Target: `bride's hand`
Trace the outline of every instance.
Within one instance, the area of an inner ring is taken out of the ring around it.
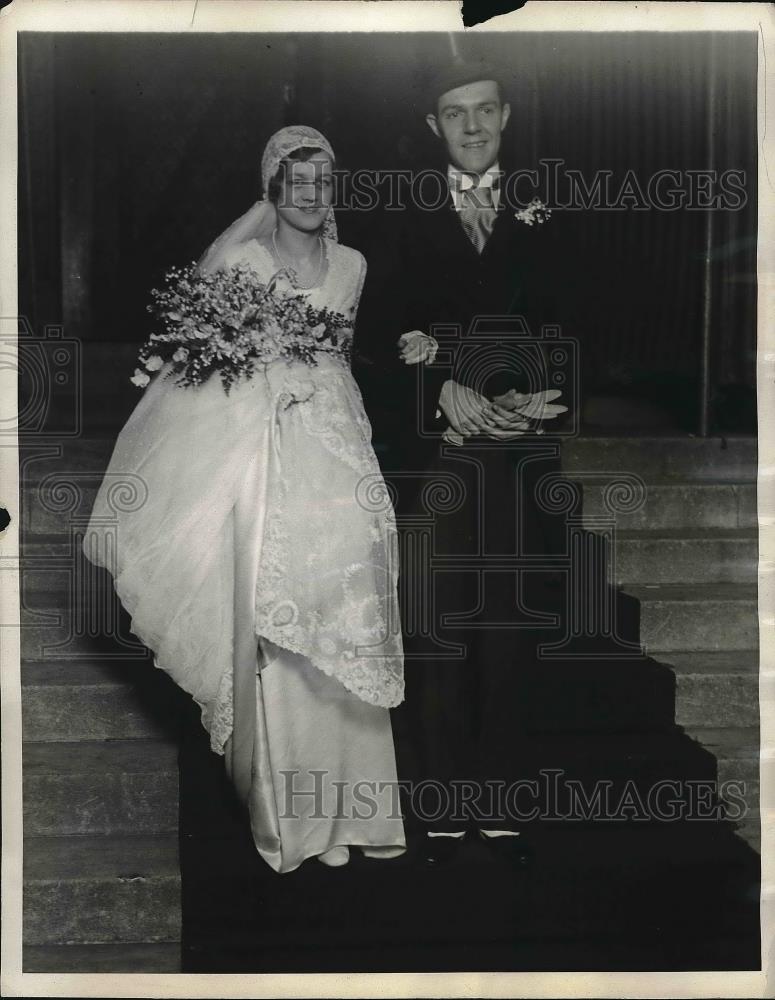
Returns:
[[[413,330],[402,335],[398,342],[400,356],[405,364],[432,363],[435,358],[438,348],[436,339],[417,330]]]

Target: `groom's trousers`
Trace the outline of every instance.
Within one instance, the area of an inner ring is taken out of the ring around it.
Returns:
[[[557,448],[538,437],[515,445],[467,444],[463,446],[442,445],[408,490],[405,486],[397,511],[401,541],[401,591],[406,661],[406,702],[400,719],[409,742],[410,814],[429,829],[452,832],[474,824],[484,829],[516,829],[530,812],[525,769],[529,754],[529,681],[538,667],[537,650],[540,633],[545,639],[548,608],[546,585],[550,569],[546,557],[564,546],[564,522],[541,511],[541,477],[560,471]]]

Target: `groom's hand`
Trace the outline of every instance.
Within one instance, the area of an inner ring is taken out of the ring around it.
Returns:
[[[439,399],[439,406],[448,420],[451,428],[459,434],[465,436],[469,436],[489,432],[486,414],[491,408],[489,400],[475,391],[461,385],[452,380],[448,380],[443,385]]]
[[[495,440],[511,440],[524,434],[530,430],[531,426],[530,422],[516,413],[501,414],[493,403],[485,414],[486,423],[484,433]]]
[[[519,419],[540,421],[552,419],[567,411],[567,407],[553,402],[561,396],[561,390],[545,390],[534,393],[519,393],[513,389],[501,395],[493,398],[493,415],[502,419],[518,421]]]
[[[547,390],[531,394],[518,393],[513,389],[506,393],[495,397],[486,416],[489,436],[499,440],[511,440],[535,428],[531,422],[554,418],[567,410],[566,406],[551,403],[561,395],[560,390]],[[544,432],[538,428],[539,434]]]

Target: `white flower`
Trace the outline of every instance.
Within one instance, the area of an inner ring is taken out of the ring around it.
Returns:
[[[402,357],[407,364],[415,364],[419,363],[432,364],[437,354],[438,348],[438,343],[435,338],[425,334],[418,330],[414,330],[403,334],[398,341]]]
[[[530,226],[537,224],[543,224],[551,215],[552,210],[545,205],[540,199],[534,198],[525,208],[515,212],[515,218],[520,221]]]
[[[278,397],[278,402],[282,410],[286,409],[294,402],[299,403],[304,402],[311,398],[315,391],[315,386],[312,381],[299,378],[295,376],[290,376],[286,380],[283,386],[283,390]]]
[[[130,379],[131,383],[141,388],[146,387],[150,382],[150,376],[145,372],[135,368],[134,376]]]
[[[263,324],[261,329],[261,333],[264,339],[268,342],[281,338],[283,334],[283,330],[279,322],[274,319],[266,319]]]
[[[282,358],[315,366],[320,352],[327,351],[347,356],[349,345],[346,340],[347,331],[339,331],[338,325],[345,317],[334,316],[334,328],[337,332],[328,338],[328,314],[312,308],[302,294],[269,294],[269,286],[259,280],[250,265],[244,264],[225,273],[200,275],[192,264],[184,268],[172,268],[165,274],[165,287],[152,290],[153,305],[148,308],[163,325],[164,333],[153,335],[141,352],[139,366],[146,371],[134,374],[133,381],[139,385],[147,384],[145,375],[163,368],[163,361],[157,361],[154,341],[164,347],[163,358],[172,357],[175,365],[185,369],[186,378],[177,384],[195,385],[220,372],[226,388],[243,376],[251,376],[258,367]],[[283,387],[279,405],[286,406],[309,399],[315,386],[308,382]]]
[[[321,636],[318,640],[318,647],[322,654],[328,656],[333,656],[337,651],[335,642],[330,638],[326,636]]]

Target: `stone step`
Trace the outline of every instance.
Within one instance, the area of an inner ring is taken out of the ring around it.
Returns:
[[[702,438],[666,435],[650,437],[601,437],[585,436],[564,442],[562,448],[563,470],[572,477],[574,473],[610,473],[613,479],[620,473],[634,473],[646,482],[726,482],[738,484],[755,482],[757,466],[757,439],[753,436],[738,436]]]
[[[22,554],[20,586],[21,650],[23,660],[66,660],[90,658],[144,658],[148,652],[130,630],[130,618],[121,606],[108,573],[93,566],[81,556],[72,554],[69,546],[61,545],[58,553],[39,554],[33,555]],[[50,549],[56,543],[46,542],[46,548]]]
[[[30,484],[25,490],[22,511],[22,526],[26,537],[50,533],[60,534],[68,531],[68,525],[84,525],[92,509],[103,474],[101,469],[90,474],[80,473],[76,482],[71,472],[49,472],[43,478],[43,482]]]
[[[588,435],[562,441],[563,468],[569,473],[633,472],[648,482],[712,482],[755,483],[758,448],[756,437],[751,435],[703,438],[668,434],[668,435],[617,437]],[[113,449],[115,433],[78,438],[64,443],[57,454],[39,455],[30,447],[23,452],[22,476],[28,484],[39,483],[51,475],[68,475],[75,486],[71,493],[76,496],[82,482],[88,483],[88,477],[105,469]],[[60,493],[60,506],[67,504],[64,493]]]
[[[745,781],[754,791],[758,792],[761,747],[759,726],[717,728],[702,726],[704,727],[690,727],[686,732],[713,753],[718,762],[720,781]],[[751,800],[751,808],[758,808],[760,802],[757,797]]]
[[[683,727],[704,727],[710,729],[738,729],[759,726],[759,680],[758,655],[755,651],[725,652],[690,652],[666,651],[658,654],[659,661],[670,666],[676,677],[676,722]]]
[[[28,838],[24,846],[24,940],[26,945],[177,943],[181,936],[180,885],[177,835],[160,836],[66,837]]]
[[[520,755],[535,766],[546,769],[562,768],[568,775],[574,768],[609,779],[627,778],[640,781],[656,773],[678,780],[693,776],[699,779],[712,777],[715,767],[712,753],[699,746],[698,740],[674,726],[663,730],[636,732],[617,731],[601,732],[542,732],[532,733]]]
[[[126,629],[121,629],[120,622],[124,616],[118,604],[111,604],[105,614],[95,618],[86,603],[69,602],[66,595],[61,598],[54,598],[51,603],[59,603],[60,607],[30,608],[29,603],[21,608],[21,661],[46,661],[59,662],[112,659],[123,660],[134,658],[140,663],[147,658],[147,649]]]
[[[26,836],[173,834],[177,831],[178,769],[176,744],[162,741],[131,740],[126,741],[55,743],[26,743],[23,748],[24,831]]]
[[[520,664],[523,692],[521,696],[520,718],[524,718],[523,725],[532,731],[560,733],[633,731],[640,733],[669,728],[674,725],[674,676],[670,668],[646,658],[605,658],[606,652],[600,655],[597,642],[588,647],[576,645],[577,656],[558,661],[550,658],[541,659],[530,665]]]
[[[28,946],[23,949],[23,971],[30,973],[179,973],[182,967],[181,946],[178,942],[158,944],[120,944]]]
[[[52,536],[47,534],[45,543],[27,543],[21,556],[20,591],[21,605],[33,623],[36,613],[56,614],[60,621],[56,628],[60,629],[70,622],[72,631],[96,630],[95,626],[102,627],[105,632],[116,629],[115,622],[119,619],[121,605],[115,593],[111,575],[103,569],[94,567],[71,541],[51,541]]]
[[[581,482],[584,493],[583,512],[586,519],[614,516],[618,528],[629,530],[647,530],[689,528],[753,529],[757,527],[757,491],[755,483],[706,482],[692,483],[645,483],[644,503],[633,511],[610,510],[605,501],[606,485],[596,481]],[[69,494],[66,506],[59,498],[58,478],[55,474],[44,487],[27,490],[23,511],[23,523],[27,541],[48,536],[62,539],[73,529],[83,528],[92,509],[103,473],[99,472],[79,483],[77,493]],[[67,482],[67,473],[62,473],[61,480]]]
[[[673,530],[683,528],[706,529],[753,529],[757,528],[756,483],[646,483],[643,505],[632,511],[612,513],[604,501],[606,485],[592,481],[583,484],[583,512],[586,519],[598,517],[614,517],[617,529],[639,531]]]
[[[754,810],[742,820],[735,824],[735,833],[742,840],[753,850],[757,853],[761,855],[761,818],[759,810]]]
[[[760,732],[758,726],[740,727],[719,727],[695,726],[686,728],[687,734],[715,756],[717,762],[718,780],[722,790],[722,797],[726,798],[733,793],[737,794],[737,789],[729,788],[725,795],[724,786],[732,782],[739,788],[747,810],[742,822],[747,823],[753,818],[758,823],[760,800]]]
[[[294,958],[287,931],[319,951],[310,958],[306,948],[294,951],[307,972],[321,972],[320,958],[346,943],[351,959],[322,969],[351,969],[360,957],[356,951],[384,948],[385,934],[397,948],[415,948],[405,968],[429,968],[427,953],[441,942],[460,950],[458,969],[491,968],[535,968],[534,942],[550,942],[543,968],[553,968],[567,941],[576,941],[585,969],[608,968],[616,940],[639,941],[644,950],[620,968],[756,968],[759,960],[758,917],[758,858],[723,824],[704,822],[558,824],[535,831],[536,862],[526,875],[509,872],[477,837],[466,837],[453,864],[442,873],[425,867],[417,857],[418,837],[409,843],[409,856],[388,866],[347,866],[337,871],[336,904],[343,921],[331,921],[331,879],[321,865],[303,867],[298,878],[279,879],[260,871],[262,908],[256,915],[255,892],[247,893],[243,876],[252,844],[242,841],[227,852],[202,838],[183,839],[184,870],[202,873],[188,900],[202,921],[186,935],[186,958],[193,963],[199,947],[213,956],[198,960],[195,971],[225,971],[215,963],[226,948],[243,952],[243,962],[227,971],[282,971]],[[476,945],[502,943],[502,964],[475,955]],[[751,938],[751,949],[733,965],[735,934]],[[591,940],[605,945],[591,961],[582,955]],[[695,936],[706,951],[702,957],[687,951]],[[571,959],[563,968],[579,968]],[[712,953],[724,949],[717,960]]]
[[[177,717],[183,695],[165,674],[146,661],[59,662],[23,662],[21,671],[23,739],[29,742],[70,742],[80,740],[119,740],[173,737],[177,730]]]
[[[72,482],[78,485],[84,472],[88,475],[102,472],[106,468],[115,444],[117,433],[84,436],[64,441],[60,444],[36,446],[28,445],[20,450],[20,469],[22,484],[38,484],[51,475],[64,476],[70,474]],[[61,498],[64,504],[65,498],[62,493]]]
[[[758,562],[758,531],[750,528],[656,528],[645,530],[624,529],[617,526],[614,533],[618,583],[634,583],[755,582]],[[48,534],[45,541],[28,545],[23,561],[21,590],[25,605],[32,608],[39,603],[38,596],[56,588],[57,600],[62,613],[75,615],[73,594],[81,593],[83,573],[75,568],[83,565],[83,556],[67,541],[55,541]],[[87,569],[97,595],[91,599],[91,606],[118,606],[109,575]],[[584,524],[589,531],[598,532],[606,530],[589,519]]]
[[[689,585],[662,584],[658,585],[628,585],[625,591],[640,602],[641,640],[650,656],[667,650],[680,652],[749,650],[758,647],[757,587],[753,584],[693,584]]]
[[[116,434],[97,437],[83,437],[54,446],[22,449],[20,457],[21,527],[23,541],[41,534],[67,532],[69,524],[86,525],[98,489],[103,480],[116,440]],[[118,503],[130,497],[135,489],[143,491],[143,484],[134,476],[115,477]]]
[[[660,811],[668,807],[658,790],[668,781],[675,786],[672,805],[685,812],[695,806],[690,788],[699,783],[711,789],[717,778],[716,760],[711,753],[677,727],[661,731],[627,732],[532,733],[519,752],[520,761],[514,774],[524,781],[534,783],[530,794],[516,803],[518,808],[539,810],[541,823],[569,821],[580,823],[610,822],[627,823],[627,818],[617,810],[630,793],[643,807],[645,816],[628,817],[637,823],[649,817],[658,821]]]
[[[757,578],[758,552],[758,533],[747,529],[683,529],[636,531],[617,530],[614,536],[613,547],[616,582],[622,584],[755,583]]]

